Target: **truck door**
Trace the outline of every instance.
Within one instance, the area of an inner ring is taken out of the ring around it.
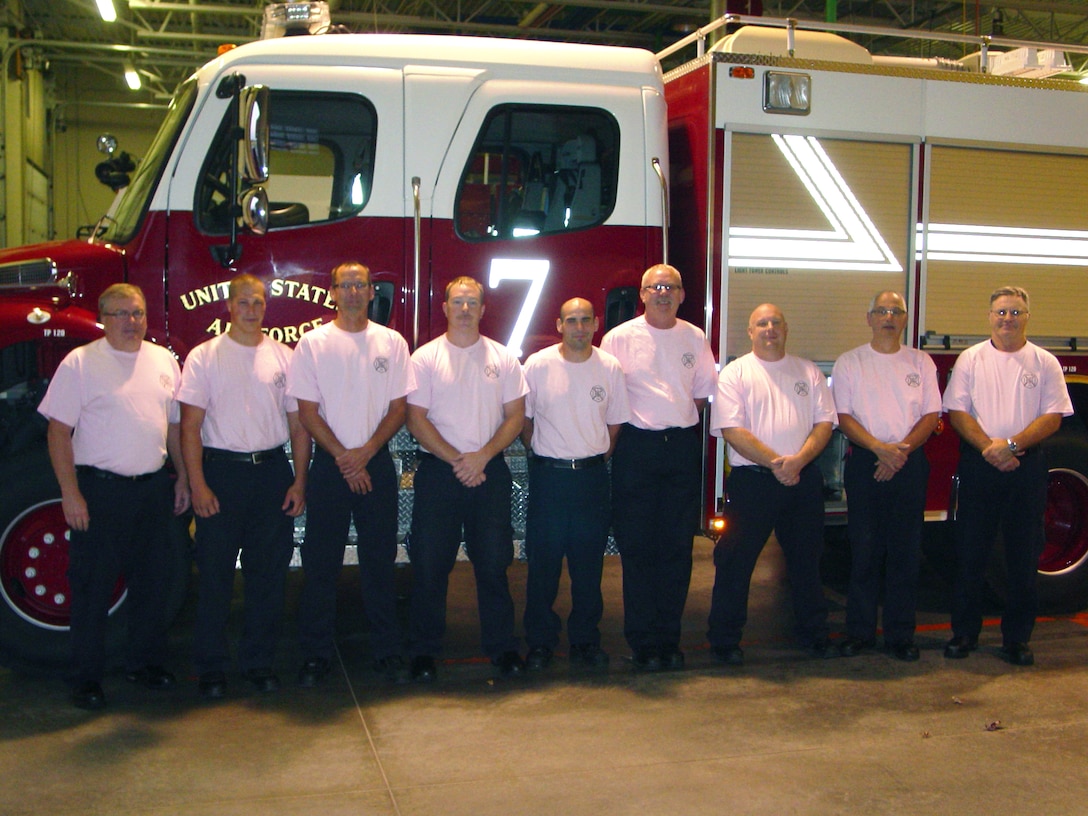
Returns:
[[[334,318],[329,292],[331,268],[352,259],[368,265],[377,288],[371,317],[403,332],[405,321],[405,198],[402,190],[403,162],[402,79],[398,70],[347,67],[246,66],[246,82],[270,87],[269,230],[262,237],[239,230],[237,260],[228,263],[233,198],[229,183],[230,166],[235,159],[230,100],[210,93],[186,137],[188,143],[170,184],[166,270],[170,332],[182,354],[198,342],[227,329],[226,281],[246,271],[268,281],[270,294],[265,324],[268,334],[292,345],[304,332]]]
[[[608,291],[637,283],[652,251],[659,252],[658,228],[647,228],[647,177],[651,170],[644,143],[643,104],[640,89],[491,80],[476,87],[456,125],[428,196],[431,221],[422,255],[430,262],[430,311],[421,303],[423,340],[441,334],[446,328],[439,304],[447,283],[460,274],[480,279],[486,290],[486,307],[481,332],[507,345],[521,357],[556,341],[555,322],[562,302],[577,295],[591,299],[600,315],[604,315]]]

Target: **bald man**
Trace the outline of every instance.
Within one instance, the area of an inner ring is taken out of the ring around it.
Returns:
[[[621,364],[611,355],[593,347],[592,340],[600,325],[591,302],[575,297],[562,305],[556,327],[562,341],[528,357],[523,370],[529,389],[521,438],[531,457],[526,542],[528,561],[527,591],[524,626],[529,648],[526,664],[531,671],[546,668],[560,639],[561,621],[553,609],[565,556],[570,576],[572,603],[567,623],[571,664],[603,669],[610,663],[607,653],[600,648],[599,623],[604,609],[600,586],[610,518],[609,478],[606,465],[621,427],[630,418]]]
[[[722,369],[711,414],[711,432],[725,439],[731,470],[728,477],[729,523],[726,535],[715,547],[714,559],[716,568],[708,635],[715,657],[730,665],[742,665],[744,658],[740,643],[746,618],[750,581],[758,557],[773,530],[786,558],[798,643],[814,657],[831,657],[839,655],[829,637],[828,608],[819,574],[823,531],[822,475],[815,460],[830,438],[837,415],[826,378],[812,362],[786,353],[788,326],[781,310],[773,304],[762,304],[751,313],[748,328],[752,349]]]

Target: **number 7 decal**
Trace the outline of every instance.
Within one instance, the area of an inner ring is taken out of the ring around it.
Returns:
[[[550,266],[548,260],[496,258],[491,261],[488,282],[489,288],[496,289],[503,281],[512,280],[529,282],[528,290],[507,344],[511,352],[520,358],[523,354],[522,344],[543,290]]]

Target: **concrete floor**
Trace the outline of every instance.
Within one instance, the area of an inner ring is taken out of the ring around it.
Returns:
[[[764,553],[754,582],[744,668],[715,665],[705,645],[705,622],[713,573],[710,543],[700,539],[685,622],[686,671],[645,676],[631,672],[623,642],[619,559],[606,559],[604,645],[614,658],[606,675],[571,673],[562,657],[541,675],[514,681],[496,681],[480,653],[470,565],[459,562],[451,582],[448,651],[437,685],[384,686],[371,670],[353,572],[346,568],[340,586],[339,663],[322,688],[298,689],[292,684],[299,660],[290,623],[278,671],[285,682],[280,693],[259,697],[234,677],[226,700],[211,705],[198,699],[188,660],[191,599],[172,632],[180,687],[161,693],[131,687],[117,674],[106,679],[110,707],[95,715],[72,708],[57,677],[0,669],[0,814],[218,815],[521,814],[1075,814],[1088,810],[1088,616],[1040,620],[1033,643],[1037,666],[1013,669],[995,657],[1001,635],[988,619],[980,651],[963,661],[946,661],[939,650],[947,637],[946,587],[933,574],[926,574],[919,630],[920,662],[902,665],[879,652],[847,660],[810,661],[791,647],[780,550],[772,543]],[[842,632],[845,570],[842,556],[830,556],[826,576],[835,629]],[[510,574],[520,613],[525,564],[516,562]],[[288,599],[298,598],[295,573]]]

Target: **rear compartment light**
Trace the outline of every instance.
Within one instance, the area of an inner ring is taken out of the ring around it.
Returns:
[[[764,112],[794,115],[808,115],[811,107],[811,79],[810,75],[787,72],[767,71],[764,76],[763,101]]]

